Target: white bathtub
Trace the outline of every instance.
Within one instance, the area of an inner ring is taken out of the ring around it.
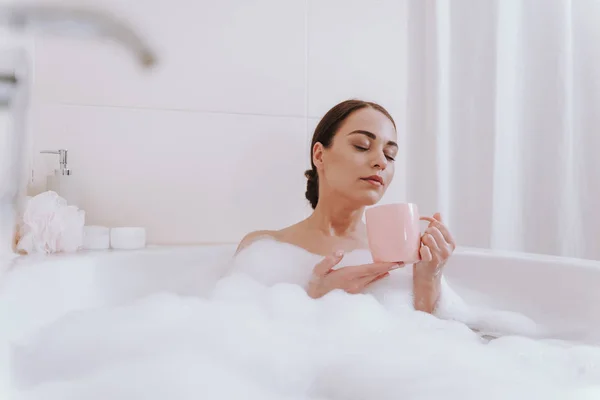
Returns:
[[[202,293],[211,288],[234,251],[234,245],[180,247],[154,247],[138,251],[83,252],[72,255],[57,255],[42,257],[21,257],[5,268],[0,284],[0,318],[5,338],[13,339],[34,331],[38,327],[53,321],[71,311],[117,304],[158,292],[172,292],[182,294]],[[600,262],[537,255],[491,251],[478,249],[459,248],[445,269],[448,281],[462,297],[471,302],[522,313],[557,332],[558,337],[580,339],[584,337],[600,344]]]
[[[18,353],[18,363],[10,365],[10,357],[0,360],[0,392],[7,386],[9,370],[19,375],[18,390],[31,388],[28,399],[56,400],[103,397],[102,392],[116,399],[143,398],[173,398],[192,399],[205,394],[211,398],[274,398],[262,394],[246,395],[247,381],[237,379],[236,371],[246,365],[246,356],[262,368],[247,367],[245,373],[263,382],[286,382],[287,390],[293,390],[299,382],[283,377],[298,375],[309,381],[312,371],[303,369],[307,362],[294,346],[281,347],[288,339],[277,335],[277,330],[257,329],[275,336],[263,343],[260,336],[239,326],[247,318],[261,326],[265,319],[240,316],[238,322],[224,309],[226,315],[212,314],[192,299],[211,290],[234,252],[234,245],[185,247],[158,247],[137,251],[84,252],[78,254],[19,258],[4,268],[0,286],[0,356],[9,356],[9,342],[22,343],[34,338],[25,353]],[[466,249],[458,249],[447,268],[448,283],[467,301],[496,308],[523,313],[556,333],[552,337],[600,345],[600,262]],[[354,360],[344,363],[335,388],[338,398],[347,390],[368,392],[354,392],[354,397],[390,398],[397,394],[417,393],[423,398],[436,398],[447,390],[455,390],[454,398],[480,398],[468,391],[474,381],[481,391],[492,393],[501,388],[504,398],[530,398],[556,380],[537,382],[536,373],[551,365],[558,377],[582,371],[589,375],[588,384],[600,385],[600,371],[596,366],[600,351],[578,350],[561,354],[528,344],[525,353],[535,365],[525,375],[510,364],[496,364],[494,349],[510,348],[517,357],[523,356],[523,345],[510,340],[491,347],[485,362],[494,375],[486,374],[484,365],[478,366],[476,344],[463,351],[473,351],[474,362],[463,364],[458,360],[460,386],[453,385],[445,376],[429,376],[430,365],[442,366],[453,353],[455,347],[442,345],[448,336],[442,335],[427,342],[426,348],[439,347],[429,354],[434,359],[418,367],[395,356],[401,376],[419,371],[418,378],[401,384],[394,381],[371,389],[368,385],[384,375],[373,368],[367,380],[352,378]],[[213,339],[232,369],[220,371],[208,361],[213,347],[204,347],[198,337],[209,337],[214,325],[217,332]],[[147,302],[124,320],[119,320],[120,308],[108,307],[143,299]],[[582,383],[582,390],[593,390],[585,398],[568,394],[560,399],[595,399],[600,392],[600,386],[588,388]],[[162,349],[158,338],[174,336],[179,339]],[[296,318],[288,309],[294,302],[283,305],[283,321]],[[589,353],[589,360],[570,367],[568,359],[576,360]],[[111,368],[94,376],[94,368],[101,368],[106,362],[114,362]],[[552,364],[539,361],[539,355],[556,355]],[[343,360],[348,351],[342,340],[337,355]],[[276,355],[285,353],[297,358],[283,363]],[[247,351],[262,343],[264,350],[246,355]],[[173,293],[190,296],[148,296],[161,292]],[[387,371],[390,360],[374,365]],[[523,392],[523,385],[531,382],[533,392]],[[418,336],[413,336],[417,344],[399,351],[418,349]],[[232,324],[230,328],[218,332],[221,323]],[[75,313],[75,318],[60,318],[78,310],[88,311]],[[444,373],[451,377],[456,371],[449,366]],[[392,354],[390,346],[378,354]],[[361,327],[367,335],[370,322]],[[136,356],[146,361],[136,365]],[[400,332],[411,332],[403,324]],[[33,353],[34,361],[29,361],[28,351]],[[39,331],[43,326],[50,326],[49,331]],[[359,318],[371,318],[359,311]],[[372,363],[370,349],[366,360]],[[210,376],[202,382],[197,376]],[[244,308],[244,300],[235,307]],[[40,380],[49,384],[36,386]],[[433,379],[431,386],[422,383]],[[96,313],[92,309],[109,311]]]

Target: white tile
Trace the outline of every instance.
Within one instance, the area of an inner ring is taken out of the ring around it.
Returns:
[[[210,1],[176,0],[151,0],[143,3],[114,0],[103,0],[102,8],[110,10],[129,21],[157,51],[160,63],[154,71],[140,70],[129,53],[119,46],[107,41],[79,40],[59,38],[38,38],[36,42],[36,92],[40,100],[72,104],[124,106],[291,116],[306,116],[306,40],[305,15],[306,5],[304,0],[238,0]]]
[[[319,118],[307,118],[307,139],[309,155],[309,168],[310,166],[310,151],[311,151],[310,147],[312,142],[312,138],[314,134],[314,132],[320,120]]]
[[[350,98],[358,98],[379,103],[390,111],[404,109],[406,86],[406,0],[380,0],[367,2],[360,0],[308,0],[308,112],[310,117],[320,117],[330,108],[341,101]]]
[[[70,165],[80,185],[88,223],[112,226],[125,225],[140,225],[148,227],[150,242],[161,243],[236,242],[248,231],[259,229],[277,229],[298,221],[307,215],[307,203],[304,198],[305,182],[303,174],[306,164],[305,118],[228,115],[190,112],[147,111],[92,107],[44,106],[35,115],[36,149],[65,147],[69,149]],[[39,175],[48,171],[35,171]]]

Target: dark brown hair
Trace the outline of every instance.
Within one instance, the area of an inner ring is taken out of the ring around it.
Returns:
[[[343,121],[354,112],[361,109],[369,107],[374,109],[385,115],[392,123],[396,129],[395,123],[392,117],[385,108],[376,103],[353,99],[341,102],[327,112],[320,121],[316,128],[312,138],[310,156],[311,154],[311,169],[304,172],[307,179],[306,199],[309,201],[314,210],[317,205],[319,197],[319,182],[317,170],[313,162],[313,150],[315,143],[320,142],[325,148],[329,148],[336,133]]]

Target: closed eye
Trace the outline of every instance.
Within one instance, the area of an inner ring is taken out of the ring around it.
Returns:
[[[362,152],[367,151],[370,149],[356,145],[353,146],[357,149],[357,150]],[[391,156],[387,155],[385,155],[386,159],[393,162],[394,160],[395,162],[395,158]]]

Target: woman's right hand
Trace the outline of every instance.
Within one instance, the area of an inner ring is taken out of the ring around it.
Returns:
[[[315,299],[323,296],[333,290],[340,289],[352,294],[360,293],[367,286],[389,275],[389,271],[403,266],[403,264],[390,262],[366,264],[357,266],[350,266],[341,268],[337,270],[332,269],[343,259],[343,252],[339,251],[333,255],[326,257],[314,267],[313,274],[308,286],[307,292],[309,296]]]

